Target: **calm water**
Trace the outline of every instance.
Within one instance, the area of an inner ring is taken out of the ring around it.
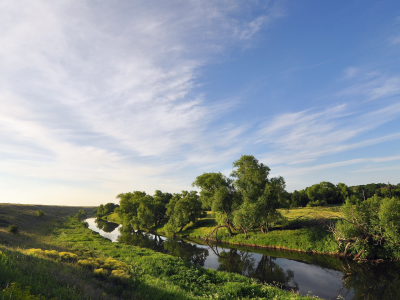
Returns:
[[[262,282],[275,284],[285,289],[292,290],[304,295],[310,293],[324,299],[361,299],[400,299],[400,262],[369,263],[357,263],[352,261],[330,256],[300,253],[288,251],[281,251],[211,244],[204,245],[191,241],[185,241],[178,239],[168,239],[161,236],[144,233],[134,233],[120,232],[118,224],[90,218],[86,220],[89,224],[89,228],[114,242],[118,242],[137,246],[180,257],[185,260],[202,267],[241,274],[258,279]]]

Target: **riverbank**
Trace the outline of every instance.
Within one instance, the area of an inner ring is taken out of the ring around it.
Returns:
[[[300,296],[269,285],[263,285],[244,276],[201,268],[189,264],[178,258],[134,246],[114,244],[88,229],[76,218],[68,218],[66,213],[72,209],[59,207],[41,207],[45,214],[42,219],[35,215],[37,207],[30,207],[14,205],[0,205],[0,224],[16,224],[19,228],[19,233],[13,234],[7,232],[7,226],[0,227],[0,291],[0,299],[16,294],[27,295],[33,299],[143,299],[240,299],[311,299],[308,297]],[[31,218],[31,223],[23,221],[24,216]]]
[[[299,208],[279,211],[287,218],[285,226],[281,225],[264,234],[257,230],[251,230],[247,235],[239,231],[234,232],[233,236],[229,236],[228,232],[225,228],[221,228],[212,235],[211,234],[217,225],[215,219],[209,211],[206,217],[188,225],[180,232],[175,234],[181,238],[190,238],[200,240],[206,240],[217,241],[232,245],[244,246],[258,248],[266,248],[332,255],[338,255],[338,244],[331,232],[328,231],[326,225],[330,222],[335,222],[340,216],[340,206],[332,206],[330,207],[321,207]],[[106,216],[109,221],[121,224],[121,221],[116,213]],[[166,236],[163,226],[154,229],[154,232]],[[298,228],[296,229],[286,229],[288,228]]]

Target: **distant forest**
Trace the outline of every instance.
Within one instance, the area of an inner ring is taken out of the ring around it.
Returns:
[[[329,182],[323,182],[316,184],[299,191],[295,190],[293,193],[286,192],[285,198],[285,202],[280,204],[282,208],[308,207],[317,206],[321,206],[333,204],[343,204],[348,198],[351,203],[356,204],[357,202],[365,200],[374,196],[391,198],[393,197],[400,198],[400,183],[396,185],[392,185],[389,183],[372,183],[364,185],[348,186],[346,184],[342,183],[335,185]]]

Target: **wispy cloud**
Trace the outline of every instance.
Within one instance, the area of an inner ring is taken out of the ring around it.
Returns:
[[[400,76],[392,76],[381,74],[378,72],[367,72],[361,76],[357,78],[360,82],[354,84],[339,93],[339,97],[346,96],[351,96],[358,97],[366,101],[371,101],[381,99],[387,97],[396,96],[400,94]],[[357,74],[351,70],[347,69],[347,75],[351,74],[353,76],[347,76],[348,78],[352,78]],[[360,74],[360,70],[356,73]]]
[[[0,18],[0,102],[1,173],[10,175],[51,180],[81,181],[85,180],[102,184],[107,181],[132,182],[141,187],[153,175],[166,173],[166,167],[195,161],[198,154],[203,162],[212,163],[219,154],[219,148],[228,148],[243,130],[225,125],[210,131],[209,124],[220,114],[222,103],[209,103],[199,94],[193,93],[197,78],[197,71],[228,45],[248,40],[266,25],[281,15],[276,8],[265,7],[255,14],[236,1],[220,3],[213,1],[126,2],[122,1],[92,4],[80,1],[57,2],[39,1],[26,1],[20,2],[6,1],[1,3]]]
[[[359,149],[360,153],[369,146],[377,145],[387,142],[400,139],[400,131],[398,126],[389,126],[386,133],[375,134],[378,128],[400,119],[400,103],[396,97],[400,90],[399,77],[384,75],[378,71],[370,71],[362,73],[363,68],[352,67],[344,70],[350,86],[338,93],[333,97],[347,103],[325,107],[310,109],[292,113],[285,113],[277,116],[261,124],[257,137],[257,142],[265,147],[266,151],[261,156],[261,160],[271,166],[275,173],[286,176],[291,182],[292,187],[298,181],[303,189],[306,181],[301,178],[306,175],[313,178],[310,174],[325,170],[332,170],[354,165],[368,166],[366,170],[393,170],[390,166],[382,164],[392,161],[399,160],[400,156],[361,158],[363,155],[347,160],[341,160],[336,157],[333,162],[325,163],[326,158],[351,150]],[[372,103],[368,100],[377,100]],[[358,83],[354,84],[355,79]]]
[[[340,105],[320,110],[307,110],[296,113],[284,114],[276,117],[272,120],[263,124],[258,134],[258,142],[272,146],[272,150],[264,154],[264,159],[272,165],[284,164],[299,164],[316,160],[320,157],[345,151],[364,147],[400,138],[400,132],[391,133],[375,138],[359,138],[365,133],[374,129],[383,124],[400,117],[400,104],[398,103],[370,112],[366,112],[351,110],[347,105]]]

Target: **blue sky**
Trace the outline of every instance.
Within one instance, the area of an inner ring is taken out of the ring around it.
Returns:
[[[0,202],[72,205],[94,205],[114,201],[116,194],[140,189],[151,194],[157,189],[174,193],[190,188],[195,177],[205,172],[221,171],[228,175],[233,162],[243,154],[251,154],[271,168],[271,176],[284,176],[288,191],[301,189],[321,181],[354,185],[375,182],[400,183],[400,1],[174,1],[1,1],[0,13]]]

